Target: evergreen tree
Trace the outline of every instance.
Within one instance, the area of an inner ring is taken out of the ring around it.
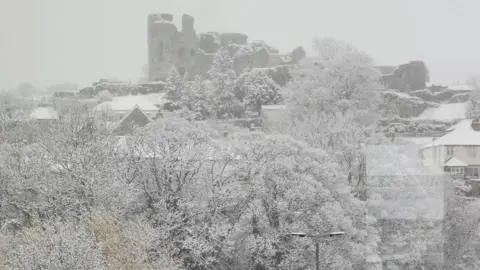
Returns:
[[[171,101],[165,104],[165,109],[166,109],[170,111],[176,110],[181,108],[181,101],[182,93],[184,89],[185,85],[176,68],[174,66],[171,70],[167,79],[166,86],[165,85],[166,98]]]
[[[278,84],[276,84],[268,74],[265,69],[260,69],[256,68],[244,73],[237,79],[236,95],[243,103],[246,109],[257,114],[260,114],[262,105],[273,104],[277,104],[283,100],[279,92],[280,88]]]
[[[212,117],[212,113],[211,103],[210,101],[209,94],[211,90],[208,81],[204,81],[202,77],[197,75],[192,83],[187,87],[186,86],[182,96],[182,102],[184,109],[182,112],[183,117],[190,120],[204,120]]]
[[[166,82],[165,91],[167,95],[168,98],[172,100],[179,100],[184,87],[184,83],[177,70],[174,66],[170,72]]]
[[[212,67],[208,74],[212,84],[212,90],[210,96],[213,109],[217,118],[223,119],[235,116],[238,116],[239,112],[237,111],[241,104],[236,98],[234,92],[234,86],[236,75],[233,69],[233,63],[230,57],[227,49],[223,48],[214,56]]]

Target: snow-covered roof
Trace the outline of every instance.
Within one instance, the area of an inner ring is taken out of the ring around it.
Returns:
[[[448,89],[450,89],[454,91],[470,91],[475,90],[473,86],[465,84],[458,84],[456,85],[448,85]]]
[[[459,127],[466,124],[463,123],[463,121],[461,121],[451,126],[447,129],[445,130],[448,132],[452,131]]]
[[[472,129],[471,124],[471,120],[466,119],[462,121],[456,125],[456,127],[454,130],[439,138],[432,143],[425,145],[423,148],[434,146],[463,145],[480,145],[480,131],[476,131]]]
[[[466,167],[469,165],[457,158],[458,157],[453,156],[444,163],[443,166],[452,167]]]
[[[165,85],[166,83],[167,82],[159,81],[153,81],[149,82],[143,83],[140,84],[149,85]]]
[[[286,106],[284,105],[262,105],[262,110],[286,110]]]
[[[38,120],[45,120],[58,119],[58,115],[56,111],[51,107],[38,107],[33,110],[34,111],[30,114],[30,118]]]
[[[142,96],[153,104],[156,105],[162,105],[166,102],[165,95],[166,97],[166,93],[154,93],[150,94],[142,95]]]
[[[109,130],[112,131],[113,131],[121,125],[136,109],[140,109],[138,110],[150,121],[151,121],[150,117],[146,114],[145,113],[138,105],[135,105],[130,111],[123,116],[120,120],[113,124],[109,126]]]
[[[431,120],[448,121],[452,121],[458,119],[466,119],[467,105],[468,101],[463,103],[442,104],[438,107],[426,109],[416,120]]]
[[[112,101],[107,101],[100,104],[95,107],[95,111],[109,110],[118,111],[129,111],[137,105],[144,111],[156,111],[159,109],[155,105],[155,100],[149,95],[138,95],[136,96],[131,95],[127,96],[117,96],[112,99]]]

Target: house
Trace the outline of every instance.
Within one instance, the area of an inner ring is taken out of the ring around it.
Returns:
[[[476,119],[475,120],[467,119],[460,122],[447,130],[448,133],[441,137],[434,140],[420,149],[420,153],[424,160],[424,165],[437,166],[454,175],[461,175],[470,178],[478,178],[480,174],[480,121]]]
[[[111,101],[105,101],[97,105],[94,109],[95,112],[100,112],[109,118],[110,121],[117,121],[121,119],[125,114],[130,112],[137,105],[146,115],[152,119],[154,119],[159,111],[159,107],[163,104],[163,97],[164,93],[159,93],[159,94],[119,96],[113,97]]]
[[[59,121],[59,116],[56,110],[51,105],[47,104],[39,104],[39,106],[32,111],[29,116],[30,121],[31,120],[36,124],[42,129],[44,130],[48,129],[51,125]]]
[[[136,105],[119,120],[108,127],[111,132],[116,135],[125,135],[133,131],[134,126],[138,126],[142,127],[146,125],[152,121],[150,117],[137,105]]]

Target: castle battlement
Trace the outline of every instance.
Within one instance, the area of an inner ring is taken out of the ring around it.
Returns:
[[[177,68],[182,77],[187,72],[190,76],[201,75],[205,75],[210,68],[214,54],[224,47],[229,48],[229,51],[234,59],[234,66],[235,72],[240,73],[246,66],[251,65],[254,67],[270,67],[282,64],[295,64],[305,57],[305,51],[297,49],[288,54],[284,55],[278,54],[278,51],[265,43],[260,41],[256,41],[250,44],[248,42],[248,36],[243,33],[228,33],[208,32],[197,35],[194,28],[194,17],[187,14],[182,14],[182,23],[180,32],[174,22],[174,15],[167,13],[150,13],[147,18],[148,28],[148,81],[165,81],[173,65]],[[237,48],[230,48],[231,45],[237,45]],[[243,50],[238,48],[243,46]]]

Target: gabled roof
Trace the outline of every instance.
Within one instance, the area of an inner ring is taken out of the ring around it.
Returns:
[[[455,125],[455,129],[443,136],[434,141],[433,143],[425,145],[424,148],[435,146],[448,146],[463,145],[480,146],[480,131],[476,131],[472,129],[471,124],[471,120],[464,120]]]
[[[123,116],[122,119],[121,119],[112,125],[110,127],[110,131],[113,132],[118,128],[122,126],[133,113],[138,113],[142,114],[143,117],[147,119],[148,123],[152,121],[148,115],[137,105],[135,105],[132,109]]]
[[[443,166],[450,167],[466,167],[469,165],[457,158],[458,157],[453,156],[444,163]]]

